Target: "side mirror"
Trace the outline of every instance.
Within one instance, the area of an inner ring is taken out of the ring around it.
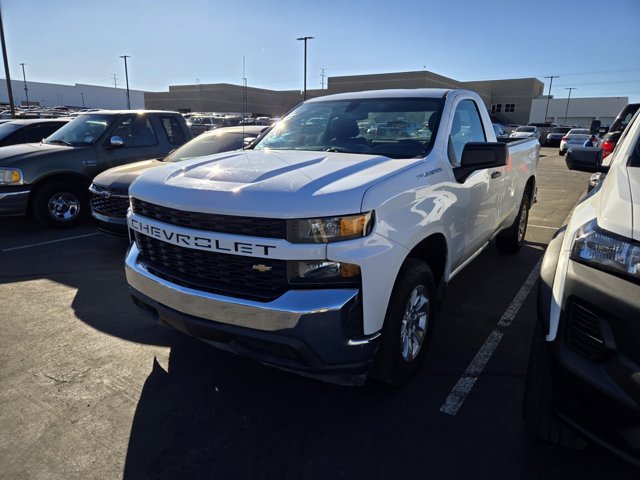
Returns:
[[[610,167],[602,165],[602,148],[584,147],[571,147],[568,151],[565,159],[567,166],[570,170],[580,171],[592,173],[600,172],[607,173]]]
[[[473,172],[477,170],[500,167],[507,165],[508,151],[508,147],[506,143],[498,142],[470,142],[465,145],[462,155],[461,166],[454,170],[457,181],[462,182]]]
[[[258,137],[253,137],[249,136],[251,137],[245,137],[243,140],[243,148],[246,148],[250,146],[257,138]]]
[[[110,139],[109,146],[112,148],[124,147],[124,140],[119,136],[112,136]]]
[[[507,144],[500,142],[470,142],[465,145],[462,156],[461,163],[461,168],[467,168],[480,169],[504,166],[506,165],[508,156],[508,149]]]

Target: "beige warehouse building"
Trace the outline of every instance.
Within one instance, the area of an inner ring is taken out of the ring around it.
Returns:
[[[462,88],[476,91],[483,99],[487,107],[497,121],[522,124],[528,123],[533,99],[542,96],[544,85],[539,79],[532,78],[462,82],[427,71],[404,72],[334,77],[328,77],[328,88],[323,90],[307,90],[307,98],[331,94],[356,91],[401,88]],[[184,112],[194,111],[209,112],[244,112],[275,117],[281,116],[303,100],[299,91],[278,91],[228,84],[196,84],[171,86],[168,92],[145,92],[145,107],[151,109],[177,110]]]

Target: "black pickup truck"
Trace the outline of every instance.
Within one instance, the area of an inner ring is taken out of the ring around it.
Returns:
[[[67,227],[75,225],[89,214],[88,188],[93,178],[106,169],[136,161],[162,157],[193,137],[182,116],[176,112],[139,110],[128,111],[100,111],[81,115],[39,143],[25,144],[0,148],[0,216],[32,214],[40,223],[56,227]]]

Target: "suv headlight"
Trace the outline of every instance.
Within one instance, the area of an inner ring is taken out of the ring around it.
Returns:
[[[325,243],[352,239],[366,236],[371,232],[373,225],[373,212],[344,216],[304,219],[287,220],[287,240],[292,243]]]
[[[23,185],[23,178],[21,170],[13,168],[0,168],[0,185]]]
[[[600,229],[595,219],[578,229],[574,238],[571,250],[571,259],[598,269],[617,275],[629,278],[636,282],[640,282],[640,243]]]

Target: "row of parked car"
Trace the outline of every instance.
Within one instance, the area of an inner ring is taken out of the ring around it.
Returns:
[[[72,118],[7,121],[0,126],[0,217],[30,214],[43,224],[56,227],[69,227],[75,225],[88,216],[92,204],[98,225],[105,231],[126,234],[126,212],[128,205],[128,186],[142,171],[169,162],[241,148],[254,139],[267,127],[247,125],[218,128],[195,139],[182,115],[176,112],[156,111],[100,111],[84,113]],[[109,169],[97,182],[92,183],[95,177]]]
[[[195,136],[214,129],[224,127],[245,125],[256,126],[268,126],[273,124],[278,119],[273,119],[265,116],[251,117],[246,115],[229,113],[190,113],[183,115],[192,134]]]
[[[611,153],[622,133],[635,113],[640,108],[640,104],[635,103],[626,105],[618,115],[610,127],[598,128],[596,132],[588,128],[572,126],[560,126],[553,124],[539,124],[531,123],[525,126],[505,125],[494,123],[494,129],[498,138],[538,138],[542,146],[549,147],[559,147],[559,155],[565,155],[569,148],[574,146],[603,147],[603,158]]]

